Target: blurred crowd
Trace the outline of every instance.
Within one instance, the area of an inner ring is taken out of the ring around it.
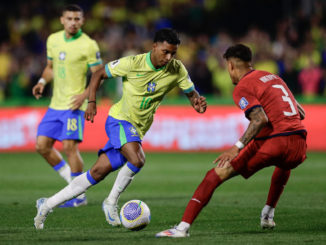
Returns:
[[[125,56],[150,51],[152,43],[153,35],[157,29],[164,27],[173,27],[179,32],[181,41],[177,56],[185,65],[199,92],[206,95],[230,97],[233,88],[222,58],[224,52],[228,46],[239,42],[249,45],[254,53],[254,69],[266,70],[281,76],[296,95],[301,95],[308,99],[325,93],[326,69],[326,29],[325,25],[326,3],[318,0],[301,1],[301,5],[288,0],[278,1],[263,1],[266,5],[257,5],[260,1],[221,0],[129,0],[92,1],[82,0],[77,3],[84,9],[86,20],[82,30],[98,42],[104,63]],[[33,0],[29,1],[14,1],[0,4],[1,21],[0,30],[0,102],[17,98],[32,97],[31,88],[39,79],[46,62],[46,40],[49,34],[62,29],[59,19],[61,7],[68,1],[50,1]],[[104,85],[101,96],[105,97],[115,93],[116,84]],[[171,96],[179,96],[179,91],[172,91]],[[256,4],[256,10],[253,5],[246,6],[246,3]],[[50,85],[46,93],[51,94]],[[274,15],[267,14],[274,11]],[[248,7],[245,12],[243,7]]]

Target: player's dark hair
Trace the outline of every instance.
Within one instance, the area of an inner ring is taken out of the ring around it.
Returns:
[[[179,45],[180,43],[179,37],[177,32],[173,29],[169,28],[162,28],[155,33],[154,42],[162,42],[166,41],[167,43],[175,45]]]
[[[66,5],[62,10],[62,14],[67,11],[77,12],[81,12],[83,15],[83,10],[79,5],[75,4],[68,4],[70,5]]]
[[[243,61],[248,62],[250,62],[252,59],[252,53],[249,47],[246,46],[242,44],[236,44],[236,45],[229,47],[224,54],[223,57],[224,58],[227,60],[230,58],[238,58]]]

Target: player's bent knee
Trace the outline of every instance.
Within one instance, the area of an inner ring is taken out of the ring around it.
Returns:
[[[93,167],[92,169],[91,167],[90,173],[94,180],[96,180],[98,182],[104,179],[110,171],[107,170],[109,169],[102,167]]]
[[[44,155],[48,154],[51,150],[51,148],[46,145],[39,142],[38,141],[35,145],[35,148],[38,153],[42,155]]]
[[[137,157],[139,158],[132,159],[128,161],[133,165],[138,168],[142,168],[144,166],[145,162],[145,158],[141,158]]]
[[[228,164],[227,164],[223,167],[215,167],[215,171],[222,181],[226,180],[236,175],[237,174],[233,167],[229,162]]]
[[[101,154],[98,159],[97,161],[90,170],[90,173],[93,178],[98,182],[104,179],[109,173],[113,171],[112,165],[111,164],[109,160],[105,154]]]

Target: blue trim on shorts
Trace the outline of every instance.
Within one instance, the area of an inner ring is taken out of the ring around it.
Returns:
[[[82,174],[84,173],[82,172],[78,172],[72,173],[71,171],[71,177],[76,177]]]
[[[86,176],[89,182],[93,185],[97,184],[98,182],[91,176],[90,171],[89,169],[86,174]]]
[[[66,163],[65,160],[61,160],[57,165],[53,166],[53,169],[56,171],[60,170]]]
[[[136,174],[137,173],[139,172],[141,168],[139,168],[135,166],[129,162],[127,162],[127,167]]]

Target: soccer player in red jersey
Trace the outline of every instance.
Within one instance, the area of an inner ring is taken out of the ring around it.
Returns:
[[[303,162],[306,158],[306,130],[301,121],[305,116],[304,110],[297,102],[285,83],[280,77],[265,71],[254,70],[251,64],[252,52],[247,46],[240,44],[229,47],[223,56],[226,60],[228,71],[235,87],[233,97],[235,104],[242,110],[250,121],[248,127],[238,142],[228,150],[219,156],[214,162],[218,165],[209,171],[193,195],[186,208],[181,222],[175,227],[156,234],[157,237],[184,237],[189,236],[189,228],[202,209],[209,201],[217,187],[227,180],[240,174],[247,179],[261,169],[270,166],[275,166],[267,199],[266,204],[262,210],[260,223],[262,228],[275,228],[274,210],[288,180],[291,170]]]

